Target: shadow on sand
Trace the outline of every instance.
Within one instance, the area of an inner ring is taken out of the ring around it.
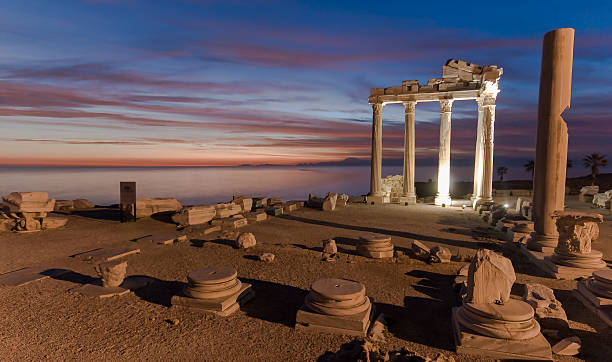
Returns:
[[[109,208],[93,208],[95,209],[81,210],[73,210],[70,214],[92,219],[101,220],[120,221],[120,213],[119,209]]]
[[[426,241],[445,244],[458,247],[477,249],[479,247],[471,242],[438,237],[434,237],[399,231],[382,229],[371,227],[349,225],[326,221],[306,218],[283,214],[278,216],[280,218],[311,224],[345,229],[354,230],[400,237],[410,239],[417,239],[422,241]]]
[[[249,316],[270,322],[282,324],[293,328],[295,324],[295,317],[298,310],[301,307],[308,292],[299,288],[267,281],[245,278],[240,278],[240,281],[251,284],[256,297],[240,308]]]

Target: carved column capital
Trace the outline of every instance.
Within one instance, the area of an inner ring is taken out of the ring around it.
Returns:
[[[451,99],[443,99],[441,100],[440,101],[440,109],[441,113],[447,112],[451,112],[452,108],[453,100]]]
[[[415,101],[404,101],[403,104],[405,108],[405,112],[408,113],[414,113],[417,102]]]
[[[383,103],[371,103],[373,110],[375,113],[379,113],[383,111],[382,110],[384,105]]]
[[[482,106],[495,106],[496,98],[492,96],[486,95],[482,97]]]
[[[480,96],[482,97],[479,97],[475,98],[476,103],[477,103],[479,108],[481,108],[484,104],[484,97]]]

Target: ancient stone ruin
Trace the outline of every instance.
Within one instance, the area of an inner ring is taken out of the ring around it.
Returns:
[[[357,253],[365,257],[378,259],[383,258],[389,258],[393,257],[394,253],[394,246],[391,242],[391,236],[384,235],[378,234],[369,234],[360,236],[359,241],[356,247]]]
[[[417,80],[403,81],[400,86],[381,88],[371,88],[369,101],[373,109],[370,191],[367,198],[368,203],[380,204],[384,202],[381,184],[382,156],[382,109],[387,104],[399,103],[404,105],[405,115],[405,137],[403,179],[403,187],[400,204],[416,204],[415,182],[415,109],[418,102],[439,102],[441,115],[438,172],[438,190],[435,200],[435,205],[450,205],[450,159],[451,115],[453,102],[461,100],[475,100],[478,104],[478,120],[475,159],[473,205],[481,201],[492,201],[493,155],[493,133],[495,114],[495,102],[499,89],[499,81],[504,69],[492,65],[483,67],[460,60],[449,59],[443,67],[442,78],[429,79],[427,85],[420,85]]]
[[[320,279],[311,284],[309,293],[305,299],[304,305],[297,311],[295,328],[320,332],[333,333],[365,337],[371,320],[372,303],[366,295],[365,285],[357,282],[344,279]]]
[[[11,231],[26,232],[39,231],[45,229],[57,228],[65,225],[68,219],[54,216],[49,216],[48,213],[54,211],[55,203],[55,199],[49,199],[47,192],[12,192],[11,194],[2,197],[3,202],[0,211],[0,231]]]
[[[477,251],[468,269],[467,286],[467,294],[462,302],[462,306],[453,308],[453,323],[457,353],[480,354],[493,358],[532,359],[551,359],[551,350],[549,344],[540,332],[540,326],[534,318],[534,310],[528,303],[510,297],[511,288],[516,278],[512,264],[510,260],[490,250],[482,249]]]
[[[222,316],[227,316],[238,310],[242,304],[246,303],[254,297],[254,293],[251,288],[251,284],[243,283],[237,278],[237,272],[234,268],[228,267],[207,267],[190,272],[187,277],[188,282],[187,286],[183,289],[182,294],[173,296],[171,301],[172,305],[182,306],[216,314]]]
[[[574,294],[585,306],[591,310],[603,321],[610,327],[612,327],[612,270],[608,269],[603,269],[592,272],[592,279],[578,282],[576,290],[574,290]]]

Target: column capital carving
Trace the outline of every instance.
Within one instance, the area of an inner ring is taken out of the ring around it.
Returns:
[[[441,99],[440,102],[440,109],[442,113],[447,112],[451,112],[452,108],[453,100],[451,99]]]
[[[373,111],[377,113],[381,112],[384,106],[384,104],[382,103],[372,103],[371,106],[372,104]]]
[[[486,96],[481,97],[482,99],[482,106],[495,106],[496,98],[492,96],[484,95]]]
[[[418,101],[404,101],[403,104],[405,108],[405,112],[407,112],[414,113],[417,102]]]
[[[479,108],[483,106],[484,102],[484,97],[480,96],[482,97],[479,97],[475,98],[476,103],[477,103]]]

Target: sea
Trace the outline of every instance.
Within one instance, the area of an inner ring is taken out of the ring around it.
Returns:
[[[16,191],[47,191],[52,198],[59,199],[86,198],[99,205],[115,204],[119,202],[119,182],[124,181],[136,181],[137,197],[170,197],[178,199],[183,205],[195,205],[229,201],[235,195],[279,197],[285,200],[306,200],[309,194],[324,195],[328,192],[345,193],[351,195],[365,195],[369,190],[370,170],[369,166],[315,166],[209,167],[29,167],[1,166],[0,171],[0,196]],[[383,167],[383,176],[401,174],[403,168],[396,166]]]

